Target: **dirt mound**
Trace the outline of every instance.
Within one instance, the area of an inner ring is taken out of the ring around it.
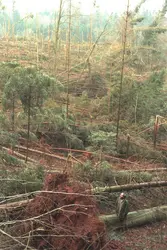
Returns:
[[[20,225],[17,229],[18,234],[30,237],[29,246],[41,250],[41,249],[66,250],[98,250],[102,249],[106,250],[113,249],[123,249],[114,242],[107,242],[105,224],[98,219],[98,211],[96,203],[91,193],[85,190],[90,189],[89,185],[75,181],[71,181],[67,175],[68,174],[48,174],[45,179],[44,186],[40,194],[33,199],[27,206],[24,213],[24,225]]]

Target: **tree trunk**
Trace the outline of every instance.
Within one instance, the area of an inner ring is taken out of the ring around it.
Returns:
[[[28,105],[28,109],[27,113],[28,117],[27,126],[27,146],[26,157],[25,161],[27,164],[28,158],[28,154],[29,150],[28,152],[29,147],[30,137],[30,130],[31,116],[31,97],[32,93],[31,84],[29,87]]]
[[[28,151],[31,153],[33,153],[43,156],[47,156],[52,158],[59,159],[63,161],[67,161],[67,158],[67,157],[60,156],[55,154],[52,154],[37,150],[28,148]],[[17,149],[24,152],[27,150],[27,148],[22,146],[17,146],[16,144],[15,148],[19,148]],[[73,156],[73,159],[68,159],[70,162],[76,163],[81,162],[79,163],[83,164],[82,162],[76,159],[76,161]]]
[[[69,2],[69,13],[68,30],[68,39],[67,56],[67,69],[68,73],[67,76],[67,86],[66,103],[66,118],[68,121],[69,113],[69,89],[70,75],[71,59],[71,32],[72,16],[72,5],[71,0]],[[69,145],[68,146],[69,148]]]
[[[123,43],[122,56],[121,75],[119,89],[118,107],[117,119],[116,132],[116,148],[118,151],[118,143],[119,131],[119,127],[121,112],[121,105],[122,93],[123,87],[124,75],[125,59],[126,50],[127,36],[128,27],[129,15],[129,10],[130,4],[129,0],[128,0],[127,4],[127,8],[125,20],[125,27],[123,37]]]
[[[108,193],[115,192],[120,192],[130,190],[146,188],[155,187],[160,187],[167,186],[167,181],[159,181],[155,182],[148,182],[133,184],[119,185],[115,186],[103,187],[99,187],[92,189],[92,192],[95,194],[100,194],[106,192],[110,192]]]
[[[20,160],[20,158],[25,160],[26,158],[26,156],[19,153],[13,150],[12,153],[12,155],[18,157]],[[29,162],[38,163],[37,161],[29,157],[27,159]],[[2,149],[8,152],[9,152],[10,149],[5,147],[2,147]]]
[[[136,211],[130,212],[127,217],[126,226],[129,228],[139,226],[141,226],[145,224],[153,223],[159,221],[166,220],[167,218],[167,205],[162,205],[164,206],[154,207],[149,209],[145,209]],[[7,221],[9,220],[22,219],[18,216],[22,214],[21,212],[31,200],[25,200],[23,201],[15,202],[7,204],[4,204],[0,205],[0,221],[3,223],[2,221]],[[113,214],[109,215],[103,215],[98,217],[104,222],[106,226],[108,231],[122,228],[122,224],[120,222],[116,214]]]
[[[165,204],[164,206],[156,207],[150,208],[152,209],[147,209],[130,212],[127,217],[126,225],[128,228],[133,227],[140,226],[145,224],[152,223],[159,221],[166,220],[167,218],[167,207]],[[107,228],[108,231],[122,228],[122,224],[120,222],[118,218],[115,214],[111,214],[113,215],[104,215],[99,217],[105,224]]]
[[[55,43],[54,50],[55,48],[54,63],[54,69],[56,72],[57,68],[57,61],[58,63],[57,57],[58,43],[59,39],[60,27],[62,17],[63,5],[63,0],[60,0],[59,6],[58,17],[56,24],[55,35]]]

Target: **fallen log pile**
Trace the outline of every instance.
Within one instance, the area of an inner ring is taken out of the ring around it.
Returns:
[[[162,205],[164,206],[154,207],[149,209],[145,209],[131,212],[128,214],[126,227],[127,226],[129,228],[139,226],[146,224],[153,223],[159,221],[166,220],[167,218],[167,205]],[[27,200],[19,202],[15,202],[8,204],[4,205],[0,205],[0,222],[1,220],[0,226],[5,225],[11,225],[17,223],[15,222],[20,222],[23,221],[18,219],[21,218],[23,213],[23,211],[30,202],[31,205],[32,200],[27,201]],[[122,224],[120,223],[116,214],[112,214],[110,215],[103,215],[99,216],[99,219],[104,222],[107,228],[108,231],[122,228]],[[16,219],[13,223],[12,219]],[[50,215],[51,213],[55,211],[50,211]]]
[[[0,207],[10,212],[12,217],[5,216],[3,220],[0,224],[0,231],[5,237],[9,237],[13,239],[12,249],[43,249],[45,248],[70,250],[68,249],[79,250],[77,249],[83,250],[87,249],[98,250],[102,249],[106,250],[113,249],[124,249],[115,241],[108,242],[105,225],[98,217],[99,214],[96,202],[91,192],[89,185],[75,181],[71,181],[67,175],[58,173],[59,174],[48,174],[46,177],[43,189],[35,198],[28,202],[25,207],[26,202],[20,203],[20,207],[25,208],[19,213],[18,217],[14,218],[14,213],[11,213],[11,209],[7,210],[7,206],[4,204]],[[13,211],[18,212],[18,204],[15,203],[13,207]],[[18,248],[18,240],[20,243],[20,248]],[[89,186],[90,191],[86,192]],[[2,241],[3,248],[4,246]]]
[[[167,187],[167,181],[158,181],[154,182],[148,182],[132,184],[120,185],[113,186],[101,187],[91,188],[89,185],[89,188],[84,190],[84,195],[88,195],[90,193],[93,195],[101,195],[104,193],[110,193],[121,192],[126,190],[132,190],[146,188],[156,188]],[[6,200],[6,204],[2,205],[0,205],[0,221],[2,221],[4,216],[4,214],[8,214],[9,218],[10,217],[10,213],[13,214],[15,213],[15,207],[16,209],[20,209],[25,206],[30,202],[29,199],[27,200],[16,202],[14,204],[12,203],[7,203],[9,197],[4,197],[4,204]],[[43,190],[41,191],[36,191],[28,194],[26,195],[28,196],[35,195],[41,193],[42,195],[53,194],[53,192],[48,190]],[[58,175],[56,173],[52,173],[53,177],[54,176]],[[24,194],[23,193],[23,197],[27,196]],[[17,194],[16,197],[14,196],[13,198],[17,198]],[[19,195],[20,199],[22,195]]]

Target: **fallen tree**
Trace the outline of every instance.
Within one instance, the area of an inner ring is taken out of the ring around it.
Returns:
[[[129,228],[133,227],[142,226],[142,225],[156,222],[160,221],[165,220],[167,219],[167,205],[162,205],[164,206],[154,207],[149,209],[145,209],[136,211],[130,212],[127,217],[127,221],[126,226]],[[4,222],[0,223],[0,226],[3,226],[7,224],[13,224],[17,223],[17,220],[13,221],[15,222],[9,221],[7,223],[6,219],[12,220],[11,215],[13,218],[18,216],[22,209],[25,209],[26,206],[30,201],[27,202],[25,201],[21,202],[14,202],[9,204],[3,205],[0,206],[0,216],[1,222],[3,217]],[[108,231],[122,228],[122,225],[119,220],[115,213],[110,215],[105,215],[99,216],[99,219],[104,222]]]
[[[162,172],[167,171],[167,168],[149,168],[151,169],[147,168],[149,169],[145,168],[147,169],[135,169],[131,170],[133,169],[127,170],[120,170],[116,172],[119,173],[126,173],[124,172],[129,173],[133,173],[138,172],[136,173],[147,172]]]
[[[9,151],[11,155],[15,156],[24,160],[26,159],[26,156],[15,151],[10,149],[10,148],[3,147],[1,148],[9,153]],[[37,163],[37,161],[29,157],[27,158],[29,162]]]
[[[167,205],[163,205],[165,206],[154,207],[150,209],[147,209],[130,212],[127,217],[127,220],[126,225],[128,228],[132,227],[141,226],[145,224],[152,223],[159,221],[166,220],[167,218]],[[104,215],[99,217],[105,224],[107,228],[108,231],[122,228],[122,224],[120,222],[118,218],[115,214],[111,214],[113,215]]]
[[[118,192],[132,190],[145,188],[149,188],[158,187],[158,188],[162,187],[167,186],[167,181],[158,181],[156,182],[148,182],[132,184],[121,185],[105,187],[98,187],[86,190],[87,193],[91,192],[92,194],[96,195],[105,193]],[[3,199],[2,203],[6,203],[7,204],[0,205],[0,214],[2,213],[1,211],[5,209],[8,211],[8,208],[11,212],[13,205],[12,207],[12,203],[9,203],[8,205],[8,201],[12,199],[20,199],[27,196],[28,197],[39,193],[42,191],[37,191],[33,192],[25,194],[21,194],[14,196],[3,197]],[[15,201],[15,206],[21,206],[21,201],[19,201],[18,204]],[[24,205],[30,201],[28,200],[24,200],[23,203]],[[45,191],[46,193],[50,191]],[[44,192],[43,190],[42,192]],[[1,215],[0,217],[1,219]]]
[[[111,193],[112,192],[118,192],[132,190],[145,188],[156,187],[162,187],[167,186],[167,181],[158,181],[154,182],[148,182],[132,184],[120,185],[115,186],[101,187],[97,187],[91,190],[95,194],[99,194],[107,192]]]
[[[26,152],[27,150],[31,153],[33,153],[37,154],[41,156],[42,154],[42,156],[46,156],[52,158],[61,160],[66,162],[68,160],[69,162],[78,163],[78,161],[74,159],[73,158],[75,157],[70,158],[72,157],[65,158],[67,157],[63,157],[55,154],[52,154],[45,152],[34,149],[28,148],[28,149],[25,147],[16,145],[15,148],[16,148],[21,151]]]
[[[27,204],[19,215],[19,218],[15,217],[9,218],[3,222],[0,223],[0,232],[5,236],[10,236],[10,238],[19,240],[22,246],[27,244],[30,249],[62,249],[66,250],[71,249],[75,250],[80,249],[87,249],[98,250],[102,249],[107,250],[114,248],[108,246],[108,243],[106,237],[106,230],[105,225],[98,217],[98,209],[95,198],[91,193],[91,188],[89,192],[84,192],[88,189],[88,184],[83,183],[71,180],[67,174],[50,174],[46,175],[42,191],[33,199]],[[11,249],[18,249],[18,246],[15,241],[15,246]],[[15,208],[18,206],[15,203]],[[28,244],[26,243],[28,238]],[[10,246],[5,246],[6,248]]]

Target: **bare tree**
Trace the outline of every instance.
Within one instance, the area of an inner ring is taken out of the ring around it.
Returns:
[[[69,113],[69,88],[70,74],[70,70],[71,60],[70,56],[71,50],[71,20],[72,22],[71,18],[72,20],[71,15],[72,11],[71,10],[72,7],[71,0],[69,0],[69,12],[68,10],[69,15],[68,30],[68,40],[67,55],[67,72],[68,70],[67,77],[67,89],[66,104],[66,116],[68,119]]]
[[[25,162],[27,162],[28,158],[28,154],[29,150],[28,152],[30,137],[30,131],[31,117],[31,99],[32,89],[31,85],[29,85],[29,89],[28,102],[28,111],[27,109],[28,114],[27,129],[27,146],[26,157]]]
[[[62,15],[63,9],[63,0],[60,0],[59,7],[58,17],[57,19],[55,33],[55,41],[54,52],[55,50],[54,57],[54,69],[56,72],[57,68],[57,57],[58,43],[59,39],[60,27]]]
[[[126,16],[125,21],[125,25],[123,39],[123,43],[122,56],[122,60],[121,75],[119,89],[119,96],[118,107],[117,122],[116,139],[116,148],[118,145],[119,128],[120,119],[121,107],[122,90],[123,86],[124,74],[125,58],[126,48],[127,36],[128,22],[129,18],[129,14],[130,0],[128,0],[127,5]]]

